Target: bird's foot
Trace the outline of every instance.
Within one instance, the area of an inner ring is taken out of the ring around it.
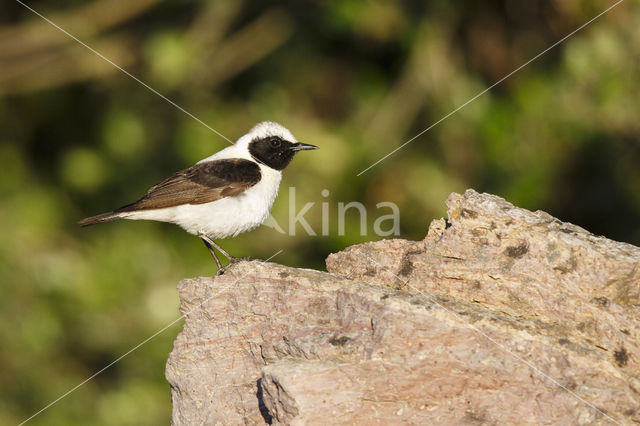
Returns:
[[[216,274],[217,276],[222,275],[225,273],[228,268],[237,263],[244,261],[250,261],[253,259],[249,257],[230,257],[229,260],[230,261],[227,265],[220,267],[219,268]]]

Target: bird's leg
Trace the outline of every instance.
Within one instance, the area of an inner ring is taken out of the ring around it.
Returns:
[[[218,271],[224,270],[223,269],[223,268],[220,261],[217,256],[213,248],[208,241],[201,237],[202,240],[214,259],[218,267]]]
[[[248,257],[235,257],[231,255],[227,252],[219,245],[212,240],[210,240],[210,243],[224,255],[230,262],[231,263],[236,263],[241,261],[245,261],[252,260]]]
[[[210,244],[211,244],[226,257],[229,261],[234,262],[237,258],[231,255],[226,251],[219,245],[212,240],[210,240]]]
[[[251,260],[247,257],[235,257],[231,255],[226,251],[219,245],[206,235],[204,233],[200,233],[199,236],[205,243],[214,256],[218,265],[220,265],[218,259],[215,255],[213,251],[212,246],[214,247],[230,261],[230,263],[236,263],[245,260]],[[220,270],[223,272],[225,269],[219,266]]]

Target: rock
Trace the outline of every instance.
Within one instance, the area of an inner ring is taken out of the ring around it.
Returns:
[[[447,201],[449,220],[434,220],[424,241],[386,240],[354,246],[327,257],[327,273],[255,261],[239,263],[219,277],[184,280],[179,284],[181,311],[186,319],[168,361],[166,374],[172,390],[173,424],[389,424],[410,423],[433,424],[627,424],[640,421],[640,368],[638,356],[640,277],[640,248],[593,235],[575,225],[564,223],[543,212],[532,212],[518,208],[498,197],[469,190],[464,195],[452,194]]]

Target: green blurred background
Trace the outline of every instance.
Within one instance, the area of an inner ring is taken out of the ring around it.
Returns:
[[[540,209],[613,239],[640,244],[640,60],[640,7],[629,0],[358,178],[356,174],[609,6],[614,1],[362,1],[277,3],[240,1],[68,0],[60,2],[31,1],[31,6],[231,139],[241,136],[256,122],[268,119],[284,123],[300,140],[319,145],[321,150],[299,155],[285,173],[280,194],[271,213],[287,230],[289,186],[295,186],[298,209],[307,202],[316,202],[305,217],[319,235],[311,238],[299,226],[294,237],[263,227],[222,244],[232,254],[266,258],[283,248],[275,261],[293,266],[323,268],[326,255],[352,244],[380,238],[372,234],[374,218],[389,211],[376,209],[376,202],[393,201],[401,208],[401,238],[423,239],[430,221],[444,215],[447,194],[470,187],[502,196],[522,207]],[[179,316],[176,285],[180,278],[211,275],[216,269],[202,243],[173,225],[128,221],[80,230],[75,221],[136,200],[156,181],[226,146],[227,142],[12,0],[0,3],[0,283],[1,287],[0,424],[17,424]],[[169,423],[171,403],[163,366],[182,323],[178,323],[34,419],[33,424],[151,425]],[[369,235],[361,236],[355,210],[347,217],[347,236],[337,236],[337,202],[362,201],[369,210]],[[321,235],[321,202],[330,203],[330,235]]]

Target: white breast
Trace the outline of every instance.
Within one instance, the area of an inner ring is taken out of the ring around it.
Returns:
[[[132,212],[123,214],[123,218],[138,220],[153,220],[173,223],[179,225],[188,232],[197,235],[202,232],[213,239],[232,237],[257,227],[266,219],[276,197],[281,179],[281,172],[259,164],[262,176],[258,183],[237,196],[227,197],[213,202],[202,204],[190,204],[161,209]]]

